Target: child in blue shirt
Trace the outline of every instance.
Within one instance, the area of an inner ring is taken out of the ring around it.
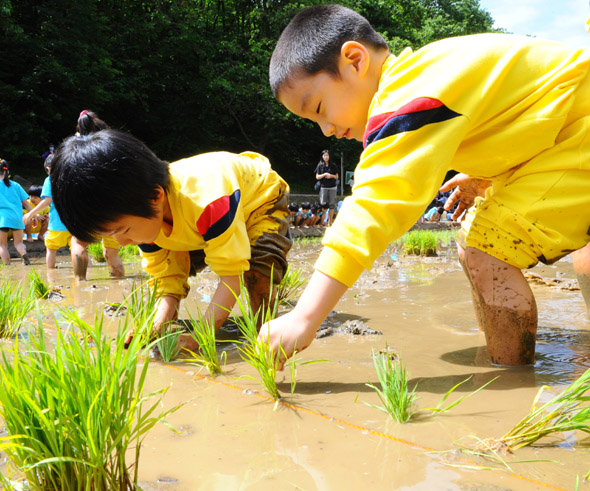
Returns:
[[[23,237],[24,227],[22,211],[23,207],[28,210],[32,208],[28,200],[28,195],[19,184],[9,179],[10,174],[8,164],[5,160],[1,160],[0,163],[0,196],[0,255],[2,262],[6,265],[10,264],[10,256],[8,248],[8,233],[12,230],[13,234],[14,246],[21,257],[25,265],[29,265],[30,261],[26,253],[26,248],[23,242]]]

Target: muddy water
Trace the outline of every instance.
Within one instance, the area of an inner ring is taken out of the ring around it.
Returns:
[[[382,331],[384,335],[360,336],[337,334],[317,340],[300,356],[302,360],[326,359],[330,361],[299,367],[295,397],[276,407],[256,381],[245,378],[254,371],[240,360],[234,347],[227,346],[228,359],[224,375],[214,379],[187,362],[153,363],[150,369],[150,388],[171,387],[163,400],[167,408],[184,401],[185,405],[168,420],[178,430],[176,434],[161,424],[149,433],[142,448],[140,474],[144,490],[320,489],[487,490],[575,489],[576,475],[584,475],[590,468],[590,446],[582,434],[559,435],[540,441],[541,445],[503,456],[510,468],[498,466],[493,470],[472,467],[492,464],[457,450],[472,443],[474,438],[500,437],[528,412],[538,389],[545,384],[559,391],[590,367],[590,329],[581,293],[540,284],[533,284],[540,316],[536,366],[509,370],[487,364],[484,339],[476,325],[469,288],[452,250],[444,251],[438,258],[420,259],[404,257],[389,249],[345,296],[326,322],[337,328],[347,321],[362,321],[366,327]],[[472,377],[455,392],[463,396],[497,376],[490,386],[445,414],[432,417],[422,410],[411,424],[400,425],[369,404],[380,404],[376,393],[364,384],[378,382],[370,354],[387,345],[402,357],[414,385],[418,383],[416,409],[436,406],[443,394],[461,380]],[[110,281],[105,266],[92,266],[86,283],[76,284],[67,261],[48,278],[65,296],[62,304],[73,305],[91,320],[106,302],[120,302],[141,273],[138,265],[127,265],[128,277]],[[191,282],[192,291],[184,306],[205,306],[215,286],[215,277],[207,272]],[[295,246],[290,258],[293,267],[309,272],[320,248]],[[547,278],[574,279],[572,264],[567,259],[549,267],[537,267],[533,271]],[[21,265],[1,270],[16,279],[24,277]],[[289,373],[280,374],[280,390],[288,396]],[[41,258],[33,265],[42,276],[47,275]],[[532,459],[536,462],[518,463],[513,461]]]

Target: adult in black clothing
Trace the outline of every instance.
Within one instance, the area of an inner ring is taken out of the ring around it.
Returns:
[[[337,202],[337,181],[339,177],[338,167],[330,159],[330,154],[328,149],[322,151],[321,158],[315,170],[316,178],[320,183],[319,203],[327,203],[329,207],[327,226],[331,225],[333,220],[335,207]]]

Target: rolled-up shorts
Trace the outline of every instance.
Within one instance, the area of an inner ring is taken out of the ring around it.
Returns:
[[[590,242],[590,116],[579,120],[561,132],[554,146],[541,153],[531,160],[505,175],[486,191],[485,198],[477,198],[474,206],[469,209],[458,237],[459,244],[465,247],[473,247],[520,269],[533,267],[540,261],[549,265]]]
[[[289,229],[289,222],[290,216],[288,208],[289,200],[289,188],[283,181],[281,189],[276,201],[254,211],[246,222],[247,229],[251,247],[250,269],[272,279],[274,284],[279,284],[288,268],[287,255],[292,245]],[[206,267],[204,250],[199,250],[189,251],[190,259],[190,270],[189,275],[194,276]]]
[[[50,230],[45,236],[45,244],[46,248],[53,250],[57,250],[67,245],[68,246],[70,245],[72,234],[67,231],[58,231]]]
[[[122,248],[121,247],[121,246],[113,237],[109,236],[101,236],[102,241],[102,245],[107,248],[118,249]]]

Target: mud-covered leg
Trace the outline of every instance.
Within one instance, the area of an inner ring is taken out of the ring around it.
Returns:
[[[464,251],[463,262],[478,301],[479,315],[485,335],[489,359],[492,363],[513,366],[533,364],[534,360],[537,325],[537,308],[533,294],[521,270],[474,248],[468,247]]]
[[[257,312],[262,307],[258,319],[258,329],[263,322],[263,315],[270,299],[270,305],[272,305],[277,294],[276,289],[272,284],[270,278],[254,270],[251,270],[244,273],[244,282],[249,294],[251,308],[253,312]],[[272,297],[270,293],[272,287]]]
[[[106,247],[103,243],[102,247],[104,256],[107,262],[108,268],[109,268],[110,276],[115,277],[121,277],[125,275],[124,266],[122,260],[119,256],[119,249],[108,247]]]
[[[89,262],[89,258],[87,248],[89,244],[81,241],[73,236],[71,239],[70,250],[71,248],[71,258],[74,275],[78,280],[85,280]]]
[[[585,301],[588,313],[590,316],[590,243],[584,247],[572,253],[572,259],[577,278],[583,297]]]
[[[458,255],[460,264],[470,283],[471,287],[472,301],[474,308],[478,325],[480,331],[484,332],[484,323],[482,315],[482,308],[480,304],[480,299],[471,280],[469,273],[465,264],[465,249],[459,244],[457,244]]]

